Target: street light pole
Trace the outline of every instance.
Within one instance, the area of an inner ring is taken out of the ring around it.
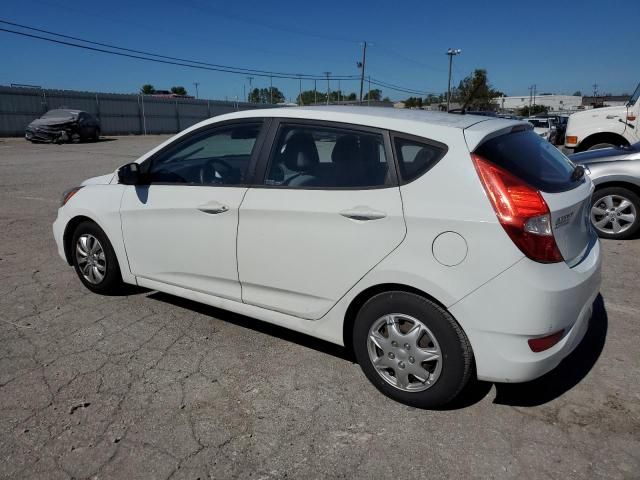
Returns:
[[[461,49],[457,49],[449,48],[447,54],[449,57],[449,68],[448,79],[447,102],[447,113],[450,109],[451,93],[451,86],[452,64],[452,60],[454,55],[458,55],[461,53]]]
[[[198,91],[198,87],[200,83],[199,82],[195,82],[192,84],[194,84],[196,91],[196,99],[200,98],[199,97]]]

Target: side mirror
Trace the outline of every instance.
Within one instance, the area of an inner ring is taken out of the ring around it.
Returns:
[[[129,185],[135,185],[139,184],[140,180],[140,166],[136,163],[130,163],[120,167],[117,172],[118,174],[118,180],[120,184]]]

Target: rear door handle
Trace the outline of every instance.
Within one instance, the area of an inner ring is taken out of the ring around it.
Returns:
[[[339,212],[341,216],[355,220],[367,221],[372,220],[376,220],[384,218],[388,215],[384,212],[375,210],[369,207],[363,206],[360,206],[350,209]]]
[[[229,210],[229,206],[221,204],[217,202],[211,202],[204,205],[198,206],[198,210],[208,214],[218,214],[226,212]]]

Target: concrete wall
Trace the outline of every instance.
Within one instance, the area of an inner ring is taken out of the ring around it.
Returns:
[[[115,94],[61,90],[38,89],[0,86],[0,137],[24,135],[25,128],[30,122],[49,110],[63,107],[83,110],[95,116],[101,122],[101,131],[103,135],[158,133],[176,133],[198,122],[211,117],[238,110],[270,107],[270,105],[180,98],[166,98],[128,94]]]

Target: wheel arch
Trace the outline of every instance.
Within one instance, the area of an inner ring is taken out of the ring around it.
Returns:
[[[598,132],[590,135],[583,139],[580,143],[575,150],[577,152],[584,151],[596,144],[601,143],[611,143],[615,145],[629,145],[628,140],[623,136],[617,133],[611,132]]]
[[[95,224],[104,231],[104,228],[97,223],[94,219],[84,215],[77,215],[69,220],[66,225],[63,235],[63,242],[65,257],[67,262],[70,266],[73,265],[72,256],[72,242],[74,231],[76,230],[77,226],[86,221],[91,222]]]
[[[607,188],[615,188],[615,187],[628,189],[633,192],[640,197],[640,185],[636,184],[632,182],[618,179],[613,180],[606,180],[600,183],[596,183],[594,192]]]
[[[400,291],[415,294],[434,302],[442,308],[448,311],[445,305],[435,297],[424,291],[406,284],[396,283],[383,283],[368,287],[356,295],[351,301],[345,313],[343,324],[343,340],[345,349],[352,354],[353,336],[353,328],[356,317],[359,311],[366,302],[377,294],[393,291]]]

